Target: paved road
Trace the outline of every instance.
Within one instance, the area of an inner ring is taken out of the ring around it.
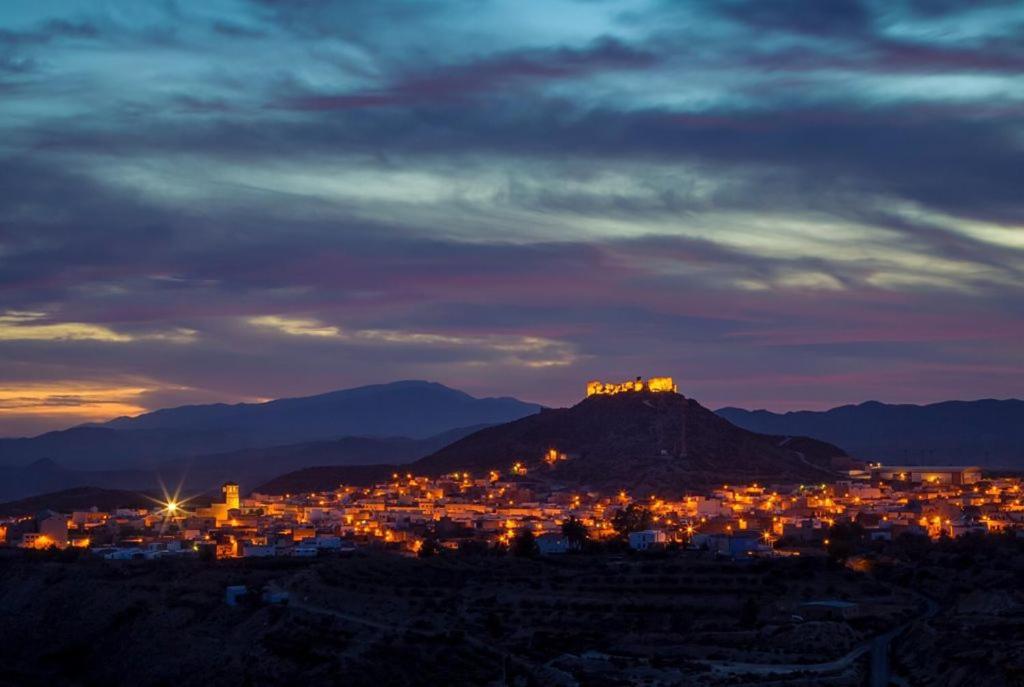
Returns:
[[[818,663],[798,664],[769,664],[734,662],[706,662],[714,672],[727,675],[751,674],[766,675],[785,675],[802,672],[815,673],[834,673],[847,669],[857,660],[866,654],[870,647],[870,643],[865,643],[858,646],[845,655],[832,661]]]
[[[734,662],[722,662],[704,661],[714,672],[727,675],[751,674],[764,675],[780,675],[798,673],[836,673],[846,669],[870,651],[869,684],[873,687],[888,687],[892,679],[889,662],[889,650],[892,640],[903,632],[915,621],[932,617],[939,611],[939,605],[924,596],[920,597],[925,609],[919,616],[903,624],[859,645],[843,656],[832,661],[807,664],[765,664]]]
[[[892,676],[889,657],[891,642],[908,628],[910,624],[916,620],[928,619],[937,614],[940,605],[925,596],[919,596],[921,602],[924,606],[924,611],[916,618],[894,629],[875,638],[871,643],[871,653],[869,673],[870,678],[869,683],[871,687],[888,687],[893,681],[904,682]]]

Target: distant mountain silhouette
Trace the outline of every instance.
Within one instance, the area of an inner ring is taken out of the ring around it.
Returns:
[[[49,432],[32,438],[0,438],[0,466],[24,466],[39,460],[52,460],[66,467],[85,470],[150,468],[166,460],[207,453],[228,451],[249,445],[249,438],[242,432],[208,430],[202,431],[163,429],[137,430],[117,430],[107,427],[83,426],[60,431]]]
[[[422,381],[400,381],[387,384],[366,386],[305,397],[274,400],[265,403],[228,405],[222,404],[189,406],[160,410],[132,418],[119,418],[103,425],[111,429],[212,431],[239,433],[248,438],[251,446],[265,446],[350,436],[395,436],[425,438],[453,428],[504,422],[537,412],[540,406],[510,398],[477,398],[438,383]]]
[[[310,465],[331,466],[365,464],[405,464],[430,453],[482,427],[459,428],[422,439],[398,437],[346,437],[331,441],[313,442],[199,455],[188,458],[166,461],[147,469],[84,470],[69,469],[49,459],[40,459],[26,466],[0,467],[0,501],[25,498],[35,494],[96,485],[116,489],[152,490],[163,484],[172,489],[181,487],[190,494],[215,488],[226,481],[237,481],[244,490],[278,475]],[[136,434],[106,429],[102,432]]]
[[[82,426],[29,438],[0,439],[0,466],[24,466],[41,459],[50,459],[67,468],[84,470],[152,468],[172,460],[209,454],[352,437],[405,437],[423,439],[458,428],[501,423],[537,412],[541,406],[508,398],[477,398],[439,384],[421,381],[404,381],[338,391],[309,397],[286,399],[257,404],[187,406],[157,411],[133,418],[119,418],[102,425]]]
[[[459,428],[421,439],[398,437],[347,437],[330,441],[305,443],[254,449],[246,449],[218,454],[204,455],[160,465],[156,470],[166,483],[182,483],[192,489],[207,489],[228,481],[238,482],[243,489],[248,489],[277,475],[310,466],[393,465],[403,465],[429,454],[481,428],[478,424],[472,427]]]
[[[0,467],[0,501],[23,498],[28,496],[67,489],[72,487],[79,488],[91,485],[101,485],[109,489],[152,489],[158,487],[157,479],[152,472],[131,470],[105,470],[101,471],[69,470],[48,459],[43,459],[26,466],[8,467]]]
[[[801,434],[841,445],[858,458],[892,463],[926,464],[974,464],[993,467],[1024,468],[1024,400],[951,401],[926,405],[891,405],[873,401],[855,405],[848,405],[821,412],[802,411],[779,414],[763,410],[751,411],[735,408],[721,408],[717,413],[731,422],[752,431],[776,434]]]
[[[361,463],[405,463],[425,455],[478,428],[534,414],[542,407],[510,398],[477,398],[439,384],[421,381],[403,381],[257,404],[190,406],[161,410],[134,418],[122,418],[100,425],[81,426],[28,438],[0,439],[0,499],[18,498],[41,492],[90,485],[131,489],[149,489],[161,479],[168,484],[183,482],[188,488],[203,489],[226,479],[236,480],[245,488],[285,472],[310,465],[341,465]]]
[[[843,449],[814,439],[761,435],[737,427],[691,400],[674,393],[631,392],[617,395],[589,397],[571,408],[548,410],[508,423],[480,430],[400,469],[433,476],[458,471],[482,474],[493,468],[507,474],[512,463],[519,461],[526,465],[528,475],[556,484],[605,491],[624,489],[637,493],[652,493],[693,488],[732,481],[791,482],[824,480],[836,476],[834,460],[844,457]],[[364,466],[359,468],[309,469],[275,479],[257,490],[272,493],[295,491],[297,487],[331,489],[341,482],[365,483],[387,478],[389,466]],[[550,467],[542,459],[550,447],[570,456]]]
[[[0,504],[0,517],[6,517],[30,514],[46,509],[68,514],[76,510],[85,511],[95,506],[100,510],[110,511],[119,508],[154,508],[154,502],[150,499],[159,497],[160,492],[156,491],[148,495],[132,491],[84,486],[49,493]]]

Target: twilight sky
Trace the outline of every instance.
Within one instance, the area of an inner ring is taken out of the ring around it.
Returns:
[[[577,400],[587,378],[674,374],[682,392],[712,407],[821,408],[869,399],[906,402],[1021,395],[1024,384],[1024,3],[1014,1],[676,0],[345,0],[62,1],[6,0],[0,7],[0,435],[26,434],[186,402],[255,400],[407,378],[433,379],[478,395],[511,395],[559,406]]]

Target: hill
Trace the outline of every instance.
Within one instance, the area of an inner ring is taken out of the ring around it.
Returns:
[[[215,488],[227,480],[237,482],[246,490],[277,475],[312,465],[335,466],[362,464],[403,464],[427,455],[481,427],[456,428],[422,440],[399,437],[345,437],[335,440],[231,451],[162,462],[151,469],[83,470],[69,469],[49,459],[40,459],[26,466],[0,467],[0,501],[24,498],[32,495],[78,487],[97,485],[115,489],[152,490],[160,484],[178,485],[188,492],[204,491]],[[96,431],[119,433],[115,430],[100,429]]]
[[[115,489],[104,489],[85,486],[45,494],[0,504],[0,517],[19,516],[48,509],[63,513],[69,513],[76,510],[87,510],[94,506],[101,510],[111,511],[117,508],[154,508],[154,503],[150,496],[157,497],[160,492],[154,492],[149,496],[138,492]]]
[[[438,383],[422,381],[401,381],[392,383],[359,387],[306,397],[282,399],[256,404],[223,404],[188,406],[157,411],[132,418],[119,418],[103,425],[115,429],[153,430],[230,431],[243,433],[255,444],[270,445],[351,436],[395,436],[423,438],[457,427],[505,422],[537,412],[540,406],[510,398],[477,398]]]
[[[801,411],[780,414],[763,410],[751,411],[735,408],[724,408],[717,411],[720,416],[751,431],[775,434],[800,434],[839,444],[859,458],[890,463],[926,464],[976,464],[991,467],[1024,467],[1024,400],[953,401],[924,405],[892,405],[873,401],[855,405],[848,405],[821,412]]]
[[[158,481],[152,472],[133,470],[105,470],[99,471],[67,469],[52,461],[45,459],[41,459],[27,466],[0,467],[0,501],[25,498],[32,495],[100,484],[109,489],[152,489],[158,485]]]
[[[25,466],[42,459],[52,460],[71,470],[154,469],[169,461],[247,449],[336,440],[345,437],[405,437],[422,440],[459,428],[507,422],[539,411],[540,406],[510,398],[477,398],[434,382],[406,381],[343,390],[309,397],[278,400],[260,404],[189,406],[157,411],[133,418],[121,418],[102,425],[77,427],[33,437],[0,439],[0,466]]]
[[[367,465],[403,465],[422,457],[481,428],[481,426],[454,429],[421,440],[402,437],[345,437],[332,441],[312,442],[255,449],[247,449],[219,454],[208,455],[162,464],[157,470],[167,483],[182,483],[189,489],[210,489],[226,481],[238,482],[244,491],[277,475],[311,466],[320,466],[330,469],[340,466]]]
[[[243,433],[211,430],[199,431],[154,429],[150,430],[116,430],[108,427],[82,426],[66,430],[50,432],[31,438],[0,438],[0,466],[26,466],[41,460],[51,460],[69,468],[81,470],[109,470],[149,468],[167,460],[187,456],[227,451],[250,445]]]
[[[733,481],[789,482],[816,481],[835,477],[832,460],[845,456],[841,448],[814,439],[761,435],[735,426],[692,400],[675,393],[632,392],[608,396],[591,396],[571,408],[547,410],[509,423],[480,430],[401,469],[432,476],[463,470],[478,474],[494,469],[507,473],[513,462],[523,462],[530,475],[557,484],[606,491],[624,488],[636,493],[687,489]],[[299,486],[329,489],[341,482],[365,483],[387,478],[388,466],[308,470],[279,478],[258,488],[266,493],[294,490]],[[550,467],[542,458],[551,447],[569,456]]]

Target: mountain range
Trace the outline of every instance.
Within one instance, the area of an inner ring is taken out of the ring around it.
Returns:
[[[116,419],[102,425],[113,430],[142,430],[179,431],[191,433],[229,433],[242,438],[250,446],[268,446],[352,436],[398,436],[412,438],[424,438],[458,427],[505,422],[538,411],[540,406],[508,397],[496,398],[477,398],[438,383],[422,381],[399,381],[392,383],[359,387],[305,397],[280,399],[262,403],[195,405],[155,411],[137,417]]]
[[[724,408],[717,411],[720,416],[741,427],[761,433],[809,436],[839,445],[858,458],[892,464],[961,464],[1020,469],[1024,464],[1024,400],[951,401],[919,406],[886,404],[873,401],[855,405],[848,405],[821,412],[807,411],[775,413],[764,410],[751,411],[738,408]]]
[[[69,469],[48,458],[40,459],[26,466],[0,466],[0,501],[23,498],[30,495],[102,484],[104,488],[152,490],[162,483],[171,488],[180,486],[188,491],[207,490],[228,481],[237,482],[245,490],[275,476],[311,465],[328,466],[359,464],[406,463],[426,455],[480,428],[479,426],[455,429],[423,439],[399,437],[345,437],[335,440],[246,449],[164,461],[150,468],[131,469],[89,470]]]
[[[507,475],[513,463],[520,463],[529,478],[565,487],[608,492],[623,489],[640,494],[691,489],[732,481],[760,481],[768,483],[819,481],[836,478],[849,462],[841,448],[812,438],[763,435],[737,427],[694,401],[676,393],[630,392],[607,396],[591,396],[569,408],[551,409],[504,424],[481,429],[401,469],[431,477],[464,470],[478,475],[493,469]],[[332,489],[339,483],[368,483],[388,478],[391,466],[305,470],[282,476],[258,488],[260,492],[279,493],[309,489]],[[550,448],[566,457],[549,463],[544,459]]]
[[[433,382],[403,381],[254,404],[186,406],[26,438],[0,439],[0,501],[85,485],[124,489],[152,489],[160,479],[170,486],[183,481],[188,489],[204,489],[231,478],[247,489],[264,483],[333,486],[344,477],[366,482],[415,461],[413,469],[431,474],[454,470],[506,469],[515,459],[533,463],[552,446],[576,457],[543,474],[571,483],[611,486],[619,481],[652,489],[658,484],[714,482],[748,476],[809,478],[831,468],[829,459],[847,452],[856,458],[894,463],[966,463],[1019,469],[1024,463],[1024,400],[948,402],[922,406],[865,403],[819,412],[807,411],[784,413],[724,408],[714,414],[684,396],[636,394],[592,398],[571,408],[547,409],[511,398],[477,398]]]
[[[155,467],[164,462],[193,456],[300,443],[335,440],[345,437],[396,437],[423,439],[459,428],[501,423],[537,412],[541,406],[509,398],[477,398],[437,383],[421,381],[404,381],[361,387],[308,397],[284,399],[255,404],[221,404],[186,406],[156,411],[131,418],[119,418],[100,425],[81,426],[28,438],[0,438],[0,466],[26,465],[41,459],[51,459],[68,468],[87,470]]]
[[[169,485],[183,482],[191,489],[205,488],[230,478],[240,482],[244,488],[302,466],[413,461],[483,426],[501,423],[537,412],[541,406],[509,398],[477,398],[434,382],[402,381],[256,404],[190,406],[161,410],[132,418],[120,418],[104,424],[75,427],[30,438],[0,439],[0,499],[14,499],[45,491],[88,485],[124,488],[152,488],[160,478]]]

